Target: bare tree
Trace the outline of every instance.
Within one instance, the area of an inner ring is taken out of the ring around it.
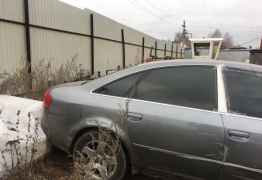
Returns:
[[[209,38],[222,38],[222,33],[219,29],[215,29],[215,31],[207,36],[211,37]]]
[[[234,44],[232,36],[231,36],[228,32],[224,34],[224,37],[222,47],[224,49],[226,49],[234,47]]]
[[[208,35],[208,37],[213,38],[221,38],[223,37],[223,41],[222,46],[223,49],[226,49],[234,47],[234,44],[232,36],[231,37],[230,33],[227,32],[223,35],[225,36],[221,35],[224,34],[220,31],[221,30],[217,28],[214,32]]]
[[[183,33],[179,32],[177,34],[176,32],[175,38],[175,42],[178,44],[182,44],[188,46],[186,47],[190,47],[191,44],[189,39],[187,35],[186,37]]]

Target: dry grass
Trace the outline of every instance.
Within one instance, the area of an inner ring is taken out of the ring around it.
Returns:
[[[31,80],[30,75],[29,75],[27,66],[25,66],[21,69],[17,69],[15,73],[11,75],[7,73],[5,75],[6,78],[3,81],[0,86],[0,94],[12,94],[10,95],[16,94],[20,94],[25,92],[30,91],[29,84]]]
[[[89,77],[89,73],[82,69],[82,64],[77,64],[77,60],[78,56],[76,55],[64,64],[57,68],[52,68],[51,62],[43,60],[33,67],[31,75],[28,72],[28,66],[24,65],[22,69],[17,69],[14,74],[5,74],[5,78],[0,85],[0,94],[18,95],[23,96],[28,96],[28,95],[32,98],[42,97],[44,91],[49,88],[49,87],[67,82],[71,82],[84,79]]]
[[[1,156],[0,159],[1,159],[0,163],[4,166],[4,170],[6,173],[3,179],[10,179],[14,180],[23,179],[21,180],[29,179],[34,176],[37,165],[35,162],[35,160],[38,156],[40,141],[39,133],[40,131],[40,123],[38,118],[34,118],[31,113],[27,113],[27,123],[26,127],[22,126],[20,119],[21,111],[17,111],[17,119],[14,127],[13,127],[8,130],[15,132],[17,136],[14,140],[9,141],[5,144],[5,148],[0,152]],[[20,133],[21,128],[26,128],[26,132]]]

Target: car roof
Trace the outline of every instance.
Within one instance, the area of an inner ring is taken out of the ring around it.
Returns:
[[[212,66],[216,66],[221,65],[225,67],[241,69],[245,70],[256,71],[262,72],[262,66],[260,65],[251,64],[240,62],[229,61],[217,60],[196,59],[192,60],[193,59],[177,59],[173,60],[163,60],[151,62],[139,65],[139,66],[144,67],[148,67],[153,68],[171,66],[181,66],[186,65],[188,66],[193,65],[191,66],[203,65],[208,66],[208,65]]]
[[[227,61],[215,60],[201,60],[197,59],[195,60],[181,59],[179,60],[163,60],[146,63],[131,67],[103,77],[95,80],[86,84],[85,87],[90,89],[89,90],[91,91],[96,89],[104,85],[114,81],[132,74],[148,70],[167,67],[171,67],[178,66],[176,67],[183,66],[193,66],[197,65],[210,66],[217,66],[221,65],[225,67],[237,68],[240,69],[259,72],[262,72],[262,66],[252,64],[244,63],[240,63]]]

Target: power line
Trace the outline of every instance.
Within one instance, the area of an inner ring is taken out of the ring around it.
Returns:
[[[148,0],[146,1],[132,0],[140,4],[141,7],[142,5],[142,8],[146,8],[147,9],[153,13],[161,20],[163,20],[170,24],[172,22],[167,20],[170,19],[172,17],[176,16],[175,14],[171,13],[166,14],[165,12],[167,12],[167,10],[164,10],[157,7]],[[162,15],[157,15],[155,12],[157,9],[159,13],[164,14]]]
[[[152,9],[157,10],[160,12],[166,11],[156,6],[149,0],[146,1],[146,2]]]
[[[139,9],[142,10],[142,11],[147,13],[148,14],[149,14],[155,18],[159,18],[158,19],[160,18],[161,19],[159,16],[150,10],[146,8],[143,7],[137,3],[137,1],[132,0],[128,0],[134,7]]]
[[[136,0],[134,0],[132,1],[140,5],[141,8],[152,14],[153,14],[158,18],[162,20],[165,19],[163,16],[159,16],[159,15],[155,13],[155,8],[152,8],[152,6],[153,4],[148,3],[150,2],[146,2],[146,4],[141,3],[145,1],[138,0],[140,1]],[[158,9],[159,11],[159,12],[163,13],[163,10]]]
[[[242,46],[250,43],[260,39],[260,37],[256,37],[256,38],[250,40],[246,42],[240,44],[239,46]]]
[[[176,26],[178,26],[172,23],[172,22],[167,20],[168,17],[164,17],[160,16],[152,11],[152,10],[147,7],[149,6],[144,6],[144,4],[140,3],[139,4],[137,0],[128,0],[133,6],[143,11],[144,12],[148,13],[149,14],[155,18],[156,18],[167,23],[172,24]]]

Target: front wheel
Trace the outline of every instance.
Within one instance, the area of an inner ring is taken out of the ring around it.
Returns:
[[[122,180],[126,174],[127,168],[127,163],[125,153],[122,147],[119,139],[115,137],[112,133],[105,130],[90,130],[82,135],[76,142],[73,151],[74,161],[77,166],[77,171],[81,171],[81,175],[84,176],[84,179],[105,180]]]

